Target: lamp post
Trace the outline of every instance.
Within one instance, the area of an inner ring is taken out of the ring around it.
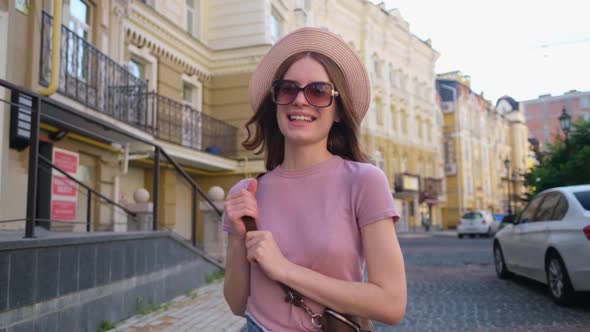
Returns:
[[[565,136],[565,143],[567,147],[568,142],[569,134],[571,127],[571,115],[568,114],[565,105],[562,110],[562,114],[559,117],[560,126]]]
[[[508,158],[504,160],[504,165],[506,169],[506,177],[508,184],[508,214],[511,215],[512,213],[512,205],[511,190],[511,186],[510,171],[509,173],[510,167],[510,161]]]

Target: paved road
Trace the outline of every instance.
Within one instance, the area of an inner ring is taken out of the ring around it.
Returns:
[[[408,285],[408,305],[405,317],[399,326],[394,327],[377,324],[376,332],[395,331],[554,331],[590,331],[590,296],[583,296],[577,305],[571,308],[562,308],[554,304],[542,284],[516,277],[511,280],[499,280],[495,274],[491,249],[492,239],[459,239],[447,236],[400,238],[405,260]]]

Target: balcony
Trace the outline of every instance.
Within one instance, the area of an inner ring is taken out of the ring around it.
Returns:
[[[147,115],[147,101],[141,98],[146,96],[148,86],[147,81],[135,77],[125,68],[103,53],[73,31],[62,25],[61,32],[60,67],[58,92],[88,107],[136,127],[147,129],[155,124],[149,122]],[[41,85],[48,86],[51,76],[52,26],[53,18],[44,11],[42,15],[39,81]]]
[[[204,114],[188,105],[149,91],[147,81],[135,77],[123,66],[119,64],[65,26],[62,26],[60,58],[60,72],[58,92],[90,108],[145,131],[164,141],[230,158],[237,155],[237,128]],[[52,17],[44,12],[43,14],[41,32],[40,84],[47,86],[51,78]]]
[[[138,98],[147,100],[147,113],[155,125],[153,129],[153,134],[161,140],[166,141],[197,150],[219,155],[230,158],[236,156],[237,148],[237,128],[203,113],[186,104],[174,100],[150,91],[145,97]]]

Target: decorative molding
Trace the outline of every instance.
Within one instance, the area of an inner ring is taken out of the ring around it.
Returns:
[[[257,64],[270,46],[263,45],[218,51],[211,50],[181,29],[162,18],[150,8],[144,8],[143,4],[132,4],[131,11],[125,28],[127,41],[140,47],[147,47],[157,56],[166,58],[184,68],[184,72],[189,76],[195,75],[202,81],[209,81],[213,75],[235,73],[249,73],[253,71]]]
[[[113,0],[112,3],[112,12],[119,18],[127,17],[130,11],[131,5],[131,1],[129,0]]]

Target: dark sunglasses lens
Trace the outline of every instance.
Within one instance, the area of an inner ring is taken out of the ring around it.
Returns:
[[[280,105],[284,105],[289,104],[296,98],[299,91],[299,88],[294,83],[290,82],[282,81],[284,82],[276,82],[274,89],[274,94],[275,102]]]
[[[320,107],[324,107],[330,105],[332,97],[332,87],[329,83],[315,82],[317,83],[312,83],[306,86],[304,90],[305,95],[307,99],[313,106]]]

